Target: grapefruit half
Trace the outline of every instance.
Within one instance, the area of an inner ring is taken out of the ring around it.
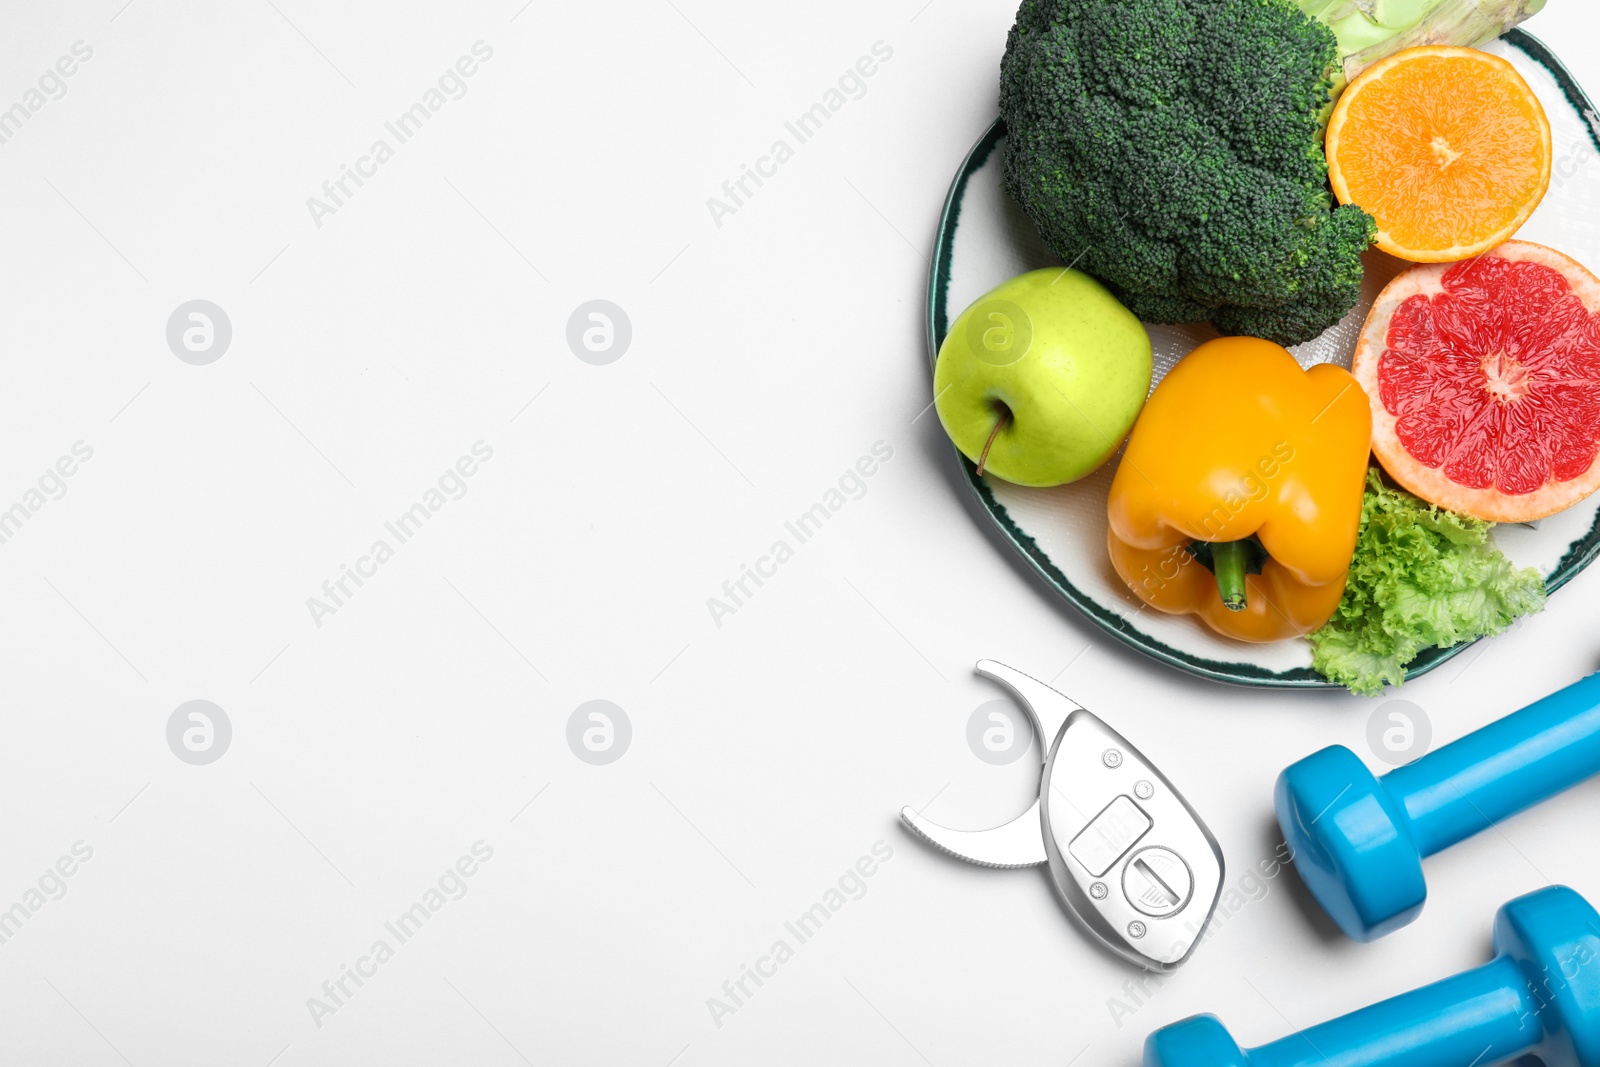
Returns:
[[[1374,453],[1393,479],[1412,493],[1438,506],[1495,522],[1524,522],[1552,515],[1600,489],[1600,280],[1570,257],[1532,242],[1512,241],[1459,263],[1418,266],[1398,276],[1383,290],[1364,324],[1351,369],[1371,400]]]

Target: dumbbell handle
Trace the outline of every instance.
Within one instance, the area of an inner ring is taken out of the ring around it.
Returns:
[[[1414,842],[1422,856],[1429,856],[1600,772],[1600,673],[1596,673],[1387,774],[1382,780],[1388,792],[1406,813]]]
[[[1503,955],[1485,965],[1345,1015],[1247,1052],[1249,1067],[1461,1067],[1467,1064],[1497,1064],[1532,1049],[1544,1035],[1534,995],[1515,960]]]

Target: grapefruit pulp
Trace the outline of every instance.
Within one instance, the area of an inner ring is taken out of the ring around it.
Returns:
[[[1510,241],[1476,258],[1457,263],[1420,265],[1398,276],[1383,290],[1364,324],[1351,369],[1369,396],[1373,415],[1373,451],[1393,479],[1412,493],[1438,506],[1495,522],[1524,522],[1551,515],[1591,495],[1600,485],[1600,280],[1565,254],[1532,242]]]

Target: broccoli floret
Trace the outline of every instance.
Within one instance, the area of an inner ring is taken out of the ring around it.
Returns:
[[[1316,336],[1348,312],[1360,296],[1362,254],[1375,238],[1375,221],[1357,206],[1334,206],[1321,137],[1340,56],[1333,31],[1286,0],[1023,0],[1002,61],[1001,112],[1008,128],[1005,186],[1059,257],[1103,281],[1141,320],[1170,323],[1210,320],[1219,330],[1294,344]]]

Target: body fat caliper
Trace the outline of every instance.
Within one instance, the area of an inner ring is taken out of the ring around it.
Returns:
[[[981,831],[958,831],[932,822],[906,806],[900,816],[910,830],[944,852],[979,866],[1015,868],[1047,864],[1054,887],[1069,911],[1113,951],[1144,968],[1170,972],[1187,959],[1214,911],[1221,889],[1224,857],[1209,830],[1170,781],[1124,738],[1091,713],[1046,684],[996,661],[982,660],[975,671],[1009,688],[1029,715],[1044,756],[1038,797],[1028,811],[1003,826]]]

